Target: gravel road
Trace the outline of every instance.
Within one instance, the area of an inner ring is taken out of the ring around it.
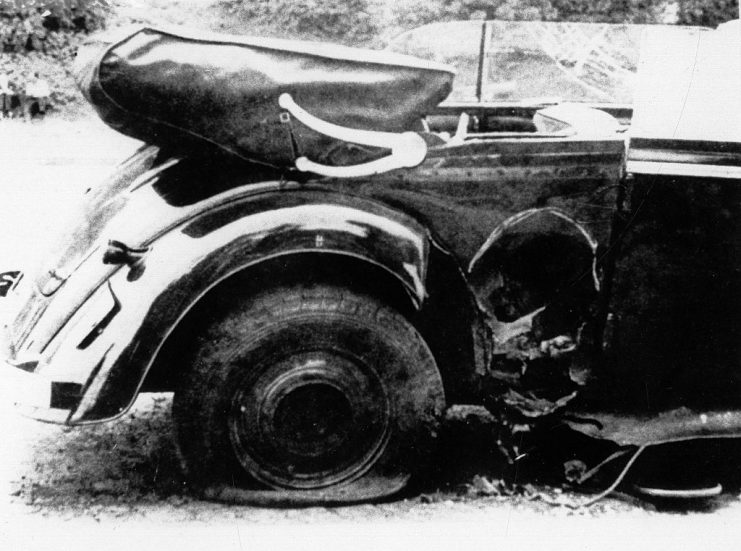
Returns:
[[[163,548],[176,542],[185,549],[321,549],[390,549],[496,547],[552,549],[685,549],[695,541],[705,549],[736,548],[741,540],[741,500],[731,495],[707,510],[676,513],[657,512],[649,506],[611,498],[586,511],[566,507],[586,497],[540,486],[522,495],[508,496],[493,492],[459,491],[488,459],[485,430],[460,426],[459,452],[448,458],[448,479],[420,493],[388,503],[337,508],[273,509],[222,505],[195,500],[187,494],[175,465],[170,430],[170,395],[152,395],[140,398],[132,412],[117,422],[87,428],[66,428],[23,419],[10,406],[12,389],[0,388],[0,549],[74,549]],[[62,217],[71,213],[83,190],[136,148],[137,142],[116,134],[87,114],[73,120],[54,117],[28,124],[0,120],[0,272],[36,259]]]

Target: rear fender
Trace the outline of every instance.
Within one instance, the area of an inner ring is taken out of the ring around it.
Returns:
[[[425,229],[407,216],[370,202],[362,208],[339,203],[299,201],[284,207],[252,214],[239,203],[226,205],[198,217],[163,236],[153,243],[135,267],[122,266],[98,292],[114,309],[85,309],[57,339],[60,344],[47,348],[53,351],[50,362],[63,357],[66,365],[85,365],[92,371],[83,388],[81,401],[68,422],[76,424],[112,419],[124,413],[133,402],[161,346],[185,315],[211,290],[230,277],[246,269],[280,256],[306,253],[349,256],[383,269],[395,278],[406,292],[413,307],[420,308],[426,294],[425,281],[429,244]],[[73,339],[67,338],[72,330],[78,332]]]

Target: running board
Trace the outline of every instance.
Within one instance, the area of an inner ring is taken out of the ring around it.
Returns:
[[[679,499],[692,500],[707,499],[719,496],[723,490],[721,483],[710,487],[681,489],[672,489],[632,485],[635,492],[647,497],[662,499]]]
[[[647,416],[639,416],[599,412],[570,412],[565,415],[564,421],[569,427],[590,437],[613,441],[620,445],[631,445],[640,446],[707,438],[741,438],[741,411],[733,410],[697,413],[683,408]]]

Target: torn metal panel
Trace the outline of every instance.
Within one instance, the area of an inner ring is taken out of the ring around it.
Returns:
[[[470,262],[469,268],[470,280],[480,307],[489,315],[498,321],[510,322],[532,313],[538,309],[564,299],[568,302],[575,301],[579,303],[590,301],[599,289],[595,254],[597,245],[585,228],[560,210],[552,208],[532,208],[505,219],[492,233]]]
[[[490,407],[518,417],[533,419],[553,414],[562,408],[577,395],[576,389],[589,381],[588,357],[591,343],[586,330],[593,313],[593,305],[600,287],[596,266],[596,243],[586,229],[573,219],[557,209],[543,208],[523,211],[507,219],[495,229],[470,264],[471,281],[478,303],[487,317],[492,343],[492,359],[489,371]]]

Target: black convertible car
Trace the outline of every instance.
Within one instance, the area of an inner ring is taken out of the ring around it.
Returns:
[[[427,26],[402,35],[385,51],[365,51],[328,45],[142,28],[95,40],[80,56],[78,82],[106,124],[147,143],[104,182],[93,184],[43,264],[5,275],[2,376],[16,385],[19,406],[35,418],[72,425],[109,421],[126,412],[141,391],[175,391],[173,415],[181,463],[193,486],[207,496],[313,503],[368,500],[396,493],[428,462],[442,415],[453,404],[484,404],[509,433],[556,421],[626,446],[644,446],[677,439],[741,435],[740,292],[741,86],[741,42],[736,22],[715,30],[658,26],[468,21]]]

